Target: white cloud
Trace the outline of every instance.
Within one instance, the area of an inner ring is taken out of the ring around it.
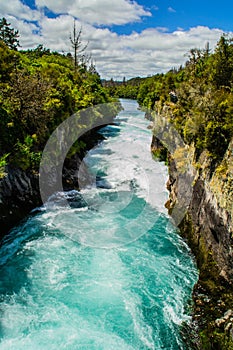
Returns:
[[[110,78],[112,76],[116,78],[124,76],[130,77],[137,76],[146,76],[149,74],[155,74],[161,72],[165,72],[174,67],[178,67],[186,61],[185,54],[192,48],[204,48],[208,41],[213,49],[222,33],[220,29],[211,29],[199,26],[186,31],[182,31],[178,30],[171,33],[161,31],[156,28],[147,29],[140,33],[133,33],[130,35],[117,36],[116,38],[112,37],[110,32],[104,39],[107,44],[108,49],[103,51],[99,50],[93,50],[93,56],[97,62],[97,67],[102,75]]]
[[[70,34],[73,23],[73,18],[67,15],[63,15],[56,18],[52,18],[44,17],[43,18],[40,23],[41,31],[40,30],[41,37],[43,41],[42,44],[48,48],[58,51],[70,51],[70,47],[69,34]]]
[[[129,78],[135,76],[145,76],[167,71],[174,67],[179,67],[188,58],[184,56],[192,48],[204,48],[208,41],[213,49],[222,33],[221,29],[213,29],[203,26],[194,27],[187,30],[180,28],[173,32],[169,32],[167,28],[150,28],[145,30],[140,33],[134,32],[128,35],[119,35],[107,28],[96,27],[92,24],[77,20],[77,26],[79,29],[82,25],[82,38],[84,43],[89,42],[88,48],[88,52],[91,53],[99,72],[103,78],[108,78],[121,79],[125,76]],[[8,20],[14,28],[18,29],[20,33],[20,44],[24,49],[36,47],[39,43],[52,50],[70,52],[71,48],[69,37],[73,24],[73,16],[70,14],[65,14],[59,15],[55,18],[49,18],[39,11],[31,12],[32,10],[26,7],[22,7],[20,12],[8,11]],[[53,1],[57,12],[62,11],[64,4],[64,0]],[[31,22],[25,18],[34,18],[35,14],[38,18],[37,22]],[[0,4],[0,13],[3,9],[7,10],[5,2]],[[45,3],[52,2],[52,0],[36,0]],[[85,5],[94,1],[86,0]],[[98,0],[97,2],[102,4],[104,0]],[[66,6],[72,6],[70,1]],[[18,3],[18,0],[11,0]],[[24,10],[29,12],[24,14]]]
[[[18,30],[20,35],[19,40],[21,47],[21,48],[25,49],[34,47],[42,43],[42,38],[37,34],[40,29],[36,24],[18,19],[13,16],[6,16],[9,23],[11,23],[11,27],[12,27]]]
[[[111,25],[113,24],[120,25],[132,22],[138,21],[144,16],[151,16],[150,12],[145,10],[142,6],[134,2],[127,0],[116,0],[118,1],[101,0],[95,1],[97,0],[56,0],[58,1],[50,0],[36,0],[36,5],[40,8],[46,7],[53,12],[57,14],[68,14],[77,18],[83,21],[91,24],[104,25]]]
[[[172,13],[175,13],[177,11],[171,7],[168,7],[168,11]]]
[[[10,0],[4,0],[6,1],[1,1],[0,8],[0,12],[2,17],[6,16],[4,17],[14,16],[19,19],[30,21],[34,21],[39,20],[40,16],[40,12],[36,10],[33,10],[29,7],[25,5],[19,0],[14,0],[8,1]]]
[[[150,8],[156,11],[160,10],[159,9],[159,7],[155,5],[154,5]]]

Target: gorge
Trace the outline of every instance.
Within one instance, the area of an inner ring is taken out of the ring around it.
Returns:
[[[149,123],[135,101],[123,100],[124,110],[119,113],[113,124],[105,127],[99,131],[105,138],[101,143],[88,152],[83,161],[94,181],[80,191],[70,191],[55,194],[45,206],[39,208],[7,235],[3,241],[0,260],[1,266],[1,349],[50,348],[83,349],[161,349],[165,348],[186,349],[187,335],[181,333],[183,324],[191,322],[191,294],[198,277],[194,259],[187,245],[180,237],[174,224],[167,214],[164,204],[168,198],[166,183],[168,176],[166,164],[154,160],[150,154],[151,132],[148,128]]]

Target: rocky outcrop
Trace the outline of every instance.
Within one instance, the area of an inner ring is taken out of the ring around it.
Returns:
[[[7,167],[6,170],[7,175],[3,178],[0,181],[0,237],[3,237],[6,232],[15,225],[29,213],[32,209],[41,204],[41,201],[39,193],[39,187],[38,174],[32,173],[28,171],[23,171],[22,169],[10,167]]]
[[[222,162],[217,164],[204,152],[196,159],[195,152],[189,152],[190,161],[195,169],[190,201],[183,218],[179,225],[181,235],[186,239],[196,258],[197,264],[199,271],[199,279],[194,289],[193,294],[194,305],[193,314],[193,323],[198,326],[200,343],[198,349],[233,349],[233,319],[232,315],[233,303],[233,186],[233,142],[231,142]],[[177,167],[176,159],[171,155],[169,157],[169,180],[167,185],[170,192],[170,197],[166,205],[171,215],[173,215],[173,211],[177,209],[177,199],[182,188],[179,184],[180,180],[180,173]],[[153,150],[156,146],[156,143],[152,142]]]
[[[19,223],[23,219],[35,208],[42,205],[39,184],[39,176],[38,172],[27,170],[26,171],[16,167],[8,166],[5,170],[6,175],[0,180],[0,239],[13,227]],[[66,159],[63,168],[63,186],[64,190],[79,189],[79,180],[80,176],[87,177],[87,173],[84,168],[82,171],[86,172],[82,175],[79,171],[81,162],[87,151],[103,140],[103,136],[98,131],[101,127],[97,127],[83,135],[80,139],[86,146],[79,153],[75,153],[72,157]]]

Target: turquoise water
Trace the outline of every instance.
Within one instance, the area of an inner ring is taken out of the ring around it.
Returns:
[[[89,170],[93,181],[79,192],[57,193],[45,207],[39,209],[19,226],[15,228],[5,240],[0,253],[0,349],[15,350],[30,349],[92,349],[101,350],[186,349],[180,337],[180,326],[184,320],[189,322],[188,307],[191,297],[192,288],[197,278],[197,271],[188,247],[181,239],[166,213],[164,203],[168,195],[166,189],[167,169],[163,163],[155,162],[151,157],[150,151],[151,133],[143,113],[137,109],[136,101],[123,100],[125,110],[120,112],[116,120],[116,125],[106,127],[100,131],[107,138],[99,146],[89,152],[84,161]],[[70,206],[64,205],[64,199],[68,200]]]

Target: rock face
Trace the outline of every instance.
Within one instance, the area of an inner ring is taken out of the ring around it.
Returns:
[[[212,254],[213,261],[215,261],[219,271],[219,276],[228,283],[232,285],[233,279],[233,259],[232,218],[230,214],[226,209],[221,207],[218,202],[217,199],[211,190],[210,184],[201,177],[196,182],[193,189],[193,195],[188,212],[192,221],[194,227],[192,240],[196,247],[200,249],[203,244],[207,252]]]
[[[233,142],[231,142],[223,160],[219,165],[214,164],[206,152],[203,152],[197,160],[194,155],[196,153],[190,152],[190,160],[196,170],[192,186],[193,186],[189,205],[183,219],[179,225],[181,235],[186,239],[195,256],[199,270],[199,280],[194,289],[193,294],[194,305],[193,316],[194,325],[198,325],[200,340],[199,349],[233,349],[233,319],[232,315],[233,303],[233,196]],[[169,156],[169,180],[167,185],[170,192],[170,197],[166,205],[171,215],[176,207],[181,186],[177,186],[180,180],[175,160],[172,156]],[[153,150],[156,146],[156,143],[152,143]]]
[[[29,173],[19,169],[8,167],[6,170],[7,174],[4,178],[0,180],[0,228],[0,238],[23,218],[34,208],[40,205],[41,201],[39,193],[39,187],[38,174]]]
[[[39,174],[29,170],[25,171],[19,168],[7,167],[5,171],[7,175],[0,180],[0,239],[12,228],[19,223],[19,221],[26,217],[32,209],[42,205],[39,186]],[[79,183],[78,178],[83,177],[87,177],[87,173],[82,166],[82,172],[79,172],[80,165],[87,151],[89,150],[103,140],[103,136],[98,133],[99,128],[92,129],[92,130],[82,136],[82,140],[86,146],[79,154],[75,154],[70,158],[65,160],[63,168],[63,186],[64,190],[79,189]]]

